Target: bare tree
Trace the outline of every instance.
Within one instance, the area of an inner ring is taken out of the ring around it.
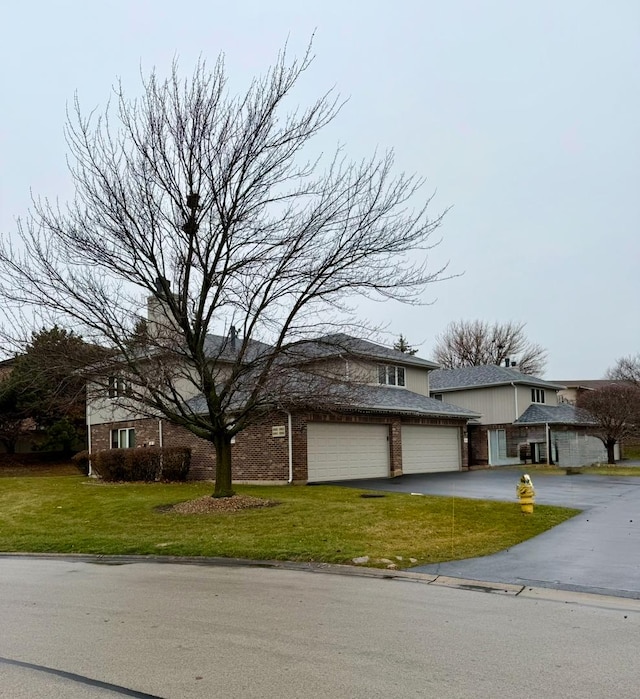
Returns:
[[[539,345],[528,340],[524,332],[525,324],[512,322],[491,324],[486,321],[476,320],[471,321],[461,320],[451,322],[441,334],[436,337],[436,345],[434,351],[434,360],[446,369],[470,366],[478,366],[491,364],[504,365],[507,360],[522,373],[539,376],[545,369],[547,352]]]
[[[608,370],[607,374],[607,378],[628,382],[640,388],[640,355],[623,357],[619,359],[614,367]]]
[[[606,385],[596,389],[582,392],[578,397],[577,403],[578,407],[587,410],[597,423],[597,427],[592,430],[592,434],[601,439],[607,450],[608,463],[615,464],[614,450],[615,444],[623,441],[626,437],[638,434],[640,425],[640,388],[628,383],[619,383]]]
[[[443,217],[427,218],[428,197],[413,209],[423,182],[414,176],[393,175],[393,154],[353,164],[339,150],[329,160],[309,158],[306,148],[339,111],[340,104],[329,92],[305,109],[286,110],[285,104],[312,59],[308,51],[302,59],[288,62],[283,51],[275,65],[238,97],[230,95],[222,59],[211,70],[201,61],[190,79],[181,79],[176,64],[167,80],[153,72],[144,82],[142,98],[130,101],[118,85],[113,102],[101,116],[83,114],[77,100],[67,119],[70,170],[75,184],[76,199],[64,208],[38,199],[29,217],[18,225],[18,244],[5,237],[0,248],[0,294],[7,308],[36,310],[41,319],[67,327],[112,350],[126,386],[123,396],[142,414],[164,417],[216,445],[216,496],[232,495],[231,446],[232,437],[269,409],[310,399],[308,376],[299,366],[308,337],[348,329],[356,321],[347,303],[357,295],[417,303],[426,284],[441,278],[443,270],[428,270],[424,251],[433,247],[430,237]],[[93,386],[100,390],[118,390],[113,361],[92,367]],[[142,311],[143,297],[148,297],[149,320]]]

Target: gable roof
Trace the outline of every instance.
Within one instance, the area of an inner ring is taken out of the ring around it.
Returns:
[[[524,374],[514,369],[496,365],[484,365],[480,366],[463,367],[454,369],[441,369],[433,371],[429,374],[430,387],[432,393],[516,384],[528,386],[561,390],[565,386],[549,382],[534,376]]]
[[[565,403],[554,406],[539,404],[531,404],[519,418],[513,422],[514,425],[525,424],[558,424],[581,425],[593,425],[597,424],[593,418],[586,410],[578,408],[573,405]]]

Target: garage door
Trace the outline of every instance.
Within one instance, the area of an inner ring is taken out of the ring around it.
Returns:
[[[313,482],[389,476],[389,460],[388,429],[387,425],[360,425],[325,423],[309,423],[307,427],[308,461],[308,481]]]
[[[456,471],[460,469],[460,452],[459,429],[454,427],[403,425],[402,430],[402,469],[404,474],[433,472]]]

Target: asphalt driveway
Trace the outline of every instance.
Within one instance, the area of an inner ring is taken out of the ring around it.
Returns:
[[[546,474],[537,471],[533,476],[537,503],[567,506],[582,509],[581,514],[545,533],[514,547],[490,556],[417,567],[415,571],[468,579],[594,592],[640,599],[640,477],[610,477],[580,474],[571,476]],[[391,480],[375,479],[343,482],[338,485],[388,491],[421,493],[455,497],[511,501],[518,507],[515,490],[521,471],[509,469],[404,476]]]

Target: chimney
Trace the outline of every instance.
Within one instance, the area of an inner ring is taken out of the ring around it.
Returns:
[[[232,325],[230,328],[230,334],[229,334],[231,346],[231,347],[234,351],[236,348],[237,331],[235,326]]]
[[[510,358],[506,357],[508,358],[505,358],[505,367],[510,367],[511,361],[510,363]]]

